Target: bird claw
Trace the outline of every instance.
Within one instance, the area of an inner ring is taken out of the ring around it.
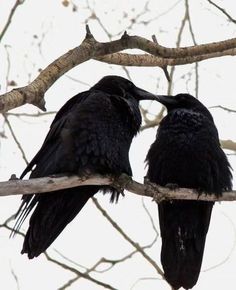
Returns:
[[[90,176],[91,178],[92,173],[88,170],[86,169],[87,170],[79,171],[77,173],[82,182],[86,181]]]
[[[164,201],[166,200],[166,198],[164,194],[163,196],[162,192],[160,196],[159,193],[155,193],[153,197],[152,201],[154,201],[158,204],[159,204]]]
[[[173,191],[178,189],[179,187],[180,186],[176,183],[168,183],[164,186]]]
[[[158,204],[165,200],[167,198],[162,194],[164,193],[159,192],[158,187],[154,184],[151,182],[150,181],[148,177],[146,175],[144,178],[144,184],[149,186],[154,192],[152,200],[153,201],[157,202]]]

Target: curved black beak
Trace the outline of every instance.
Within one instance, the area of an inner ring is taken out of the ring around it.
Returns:
[[[136,98],[138,101],[145,100],[154,100],[158,101],[157,96],[149,92],[137,87],[134,88],[134,93]]]
[[[177,102],[176,98],[170,95],[157,95],[156,98],[156,100],[165,106],[176,105],[177,103]]]

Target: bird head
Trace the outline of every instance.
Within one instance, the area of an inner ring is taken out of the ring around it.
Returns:
[[[157,102],[157,96],[153,94],[135,86],[132,82],[122,77],[118,76],[110,75],[111,76],[106,76],[101,79],[98,83],[93,86],[93,89],[101,89],[106,92],[110,94],[113,94],[121,96],[125,98],[129,98],[131,96],[137,100],[137,101],[146,100],[156,100]]]
[[[167,109],[168,113],[174,110],[181,109],[189,110],[201,113],[203,114],[211,120],[213,120],[213,119],[210,113],[206,107],[197,99],[191,95],[186,93],[182,93],[174,96],[168,95],[158,95],[157,97],[157,101],[164,105]]]

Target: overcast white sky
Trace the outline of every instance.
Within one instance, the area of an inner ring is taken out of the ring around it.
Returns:
[[[72,13],[72,6],[65,8],[60,0],[48,1],[25,0],[24,4],[19,7],[7,32],[0,45],[0,75],[1,93],[5,93],[8,64],[7,58],[9,54],[10,64],[9,80],[15,80],[18,86],[23,86],[38,75],[38,69],[43,68],[60,55],[81,43],[85,33],[84,23],[91,13],[86,7],[86,1],[73,1],[78,7],[77,12]],[[51,247],[49,253],[58,258],[54,247],[78,263],[88,267],[92,266],[100,257],[119,258],[131,251],[131,246],[116,233],[90,202],[81,213],[66,229]],[[223,203],[215,205],[207,241],[201,275],[195,289],[221,289],[234,290],[236,283],[236,250],[233,248],[236,242],[236,203]],[[19,237],[9,240],[9,232],[0,230],[0,281],[2,289],[11,290],[18,288],[11,272],[11,267],[18,277],[20,289],[26,290],[37,289],[52,290],[57,289],[73,275],[48,262],[42,257],[30,261],[20,254],[23,239]],[[202,62],[199,66],[199,98],[207,106],[222,105],[236,109],[235,93],[236,89],[235,74],[236,57],[225,57]],[[161,45],[175,47],[178,30],[184,14],[184,1],[171,0],[159,1],[150,0],[149,7],[150,11],[139,18],[139,21],[153,20],[147,25],[135,24],[127,32],[150,38],[154,33]],[[90,61],[73,69],[60,79],[46,94],[47,111],[57,110],[72,96],[87,89],[105,75],[114,74],[126,77],[124,70],[119,67]],[[142,206],[141,198],[128,193],[117,205],[110,205],[108,196],[99,196],[99,200],[112,216],[134,240],[143,245],[151,241],[154,235],[150,222]],[[189,1],[193,27],[197,42],[202,43],[216,41],[234,37],[236,30],[235,24],[229,23],[224,15],[209,5],[208,1]],[[104,0],[88,1],[108,31],[112,34],[123,32],[130,24],[129,19],[134,17],[142,11],[146,1]],[[53,116],[43,118],[11,117],[10,120],[16,135],[26,153],[29,161],[39,149],[47,131]],[[94,276],[103,281],[123,290],[130,289],[137,279],[143,277],[159,278],[152,267],[137,254],[134,259],[116,267],[106,274]],[[20,152],[5,125],[7,139],[0,139],[0,180],[7,180],[13,172],[20,175],[25,166]],[[144,161],[147,151],[155,136],[156,128],[145,131],[136,137],[132,145],[130,157],[135,179],[141,181],[145,174]],[[133,81],[137,85],[152,92],[166,93],[167,82],[160,68],[128,68]],[[174,93],[183,92],[195,93],[194,65],[188,65],[177,68],[174,78]],[[211,108],[221,138],[236,140],[236,132],[235,127],[236,115]],[[0,200],[0,218],[1,222],[17,210],[20,197],[5,197]],[[170,289],[166,283],[157,279],[139,281],[132,289],[139,290]],[[89,23],[95,38],[101,41],[108,41],[108,37],[96,20],[90,18]],[[1,2],[0,15],[0,31],[5,23],[14,0]],[[81,279],[68,289],[103,289],[95,285]],[[230,0],[217,2],[235,17],[236,3]],[[147,198],[145,203],[158,224],[156,205]],[[160,251],[160,238],[157,243],[149,252],[158,263]],[[182,45],[191,45],[192,41],[189,32],[185,27]],[[28,105],[13,111],[33,113],[38,111],[33,106]],[[209,271],[205,270],[223,261],[231,251],[228,261],[221,266]],[[236,165],[235,155],[230,155],[229,159],[234,169]],[[157,105],[152,105],[151,111],[156,114],[159,108]],[[68,76],[84,82],[84,84],[71,80]],[[0,119],[0,132],[3,127],[3,119]],[[151,107],[150,102],[145,105]],[[26,223],[23,228],[27,228]]]

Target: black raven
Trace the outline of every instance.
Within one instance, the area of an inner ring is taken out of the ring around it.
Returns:
[[[140,100],[157,99],[154,95],[137,87],[129,80],[116,76],[107,76],[102,79],[89,90],[78,94],[72,98],[59,110],[54,119],[42,147],[29,164],[20,177],[21,179],[33,168],[30,178],[42,177],[54,174],[72,173],[81,175],[86,174],[113,174],[118,175],[122,173],[132,175],[128,154],[132,140],[140,128],[141,120],[139,105]],[[66,226],[79,212],[90,198],[101,189],[112,193],[111,200],[117,200],[119,195],[117,190],[104,186],[85,186],[61,190],[51,193],[28,195],[23,195],[23,200],[17,214],[18,218],[14,229],[18,230],[28,214],[35,208],[29,222],[29,227],[25,237],[22,252],[27,254],[30,259],[36,257],[48,248]]]
[[[167,114],[160,123],[157,133],[156,139],[151,146],[147,156],[148,168],[147,177],[150,181],[163,186],[176,186],[196,189],[200,193],[204,191],[210,194],[221,195],[223,191],[227,191],[232,189],[232,176],[230,170],[230,165],[226,156],[220,146],[218,133],[211,115],[207,108],[200,101],[188,94],[179,94],[175,96],[158,96],[159,102],[166,106],[167,110]],[[166,280],[171,284],[174,289],[178,289],[181,287],[188,289],[192,288],[197,282],[201,266],[207,232],[209,226],[213,202],[174,200],[176,201],[163,201],[158,205],[159,213],[159,220],[162,239],[161,260]]]

